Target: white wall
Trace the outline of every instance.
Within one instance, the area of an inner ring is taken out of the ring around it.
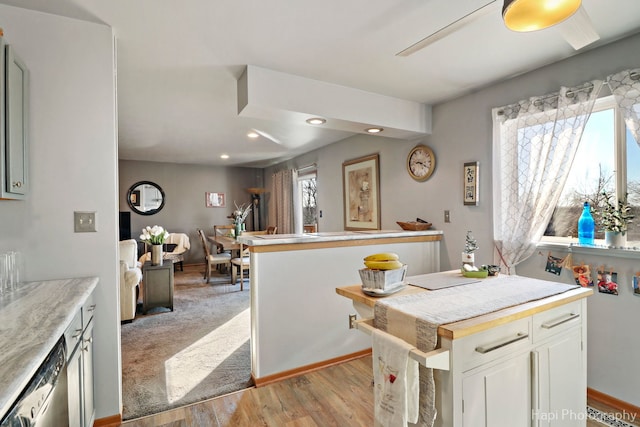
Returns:
[[[251,197],[246,188],[262,186],[263,169],[232,167],[215,167],[198,165],[148,162],[119,160],[119,211],[131,211],[132,237],[138,241],[142,228],[148,225],[161,225],[170,232],[185,233],[189,235],[191,247],[185,258],[185,263],[202,263],[204,259],[204,252],[197,233],[197,228],[201,228],[208,234],[212,234],[214,225],[231,223],[227,217],[234,208],[234,200],[238,205],[251,203]],[[126,199],[128,190],[133,184],[143,180],[152,181],[160,186],[165,194],[165,205],[161,211],[156,214],[148,216],[138,214],[130,210]],[[226,208],[207,208],[205,204],[205,192],[218,192],[225,193],[226,201]],[[247,220],[247,227],[251,227],[251,212]]]
[[[97,307],[95,321],[95,366],[97,418],[120,413],[120,347],[117,280],[117,178],[112,33],[108,27],[7,6],[0,4],[0,20],[7,42],[11,43],[29,68],[31,77],[30,140],[30,194],[26,201],[0,201],[0,251],[16,249],[24,253],[26,281],[88,276],[98,276],[100,280],[96,291]],[[97,233],[73,233],[73,210],[97,212]]]
[[[430,179],[422,183],[415,182],[406,173],[406,156],[417,141],[410,142],[371,136],[355,136],[291,160],[266,170],[265,179],[270,184],[272,172],[285,167],[301,166],[314,162],[318,163],[318,187],[319,207],[324,213],[318,224],[321,231],[343,230],[342,177],[341,166],[343,161],[376,152],[380,153],[381,177],[382,228],[397,228],[395,220],[413,220],[418,216],[433,222],[435,228],[443,230],[441,265],[442,270],[457,268],[464,245],[466,231],[472,229],[480,248],[475,261],[481,264],[492,262],[492,227],[491,174],[492,130],[491,109],[529,97],[558,90],[561,85],[569,86],[597,78],[602,79],[618,70],[640,67],[640,34],[493,85],[433,107],[433,133],[423,140],[434,150],[437,160],[436,170]],[[628,356],[640,353],[640,340],[636,339],[639,320],[640,299],[626,292],[617,297],[597,295],[589,300],[589,331],[588,386],[635,405],[640,405],[637,389],[640,379],[640,372],[628,361]],[[480,161],[480,206],[464,206],[462,202],[462,166],[467,161]],[[640,269],[631,260],[621,261],[604,256],[590,256],[585,262],[618,266],[623,273],[620,278],[628,288],[629,273]],[[519,268],[519,274],[554,279],[540,270],[539,257],[534,257]],[[443,223],[444,210],[451,210],[451,223]]]

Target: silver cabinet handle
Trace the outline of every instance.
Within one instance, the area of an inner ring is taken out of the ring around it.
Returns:
[[[580,314],[569,313],[566,317],[542,324],[541,327],[545,329],[551,329],[562,324],[572,320],[580,317]]]
[[[516,336],[508,338],[502,341],[495,343],[490,344],[483,346],[476,347],[475,351],[480,353],[485,354],[503,347],[521,340],[528,338],[528,333],[518,333]]]
[[[539,382],[539,354],[536,350],[530,353],[531,359],[530,358],[531,363],[531,400],[532,410],[536,411],[540,409]],[[539,417],[535,417],[535,421],[532,427],[538,427],[540,423]]]
[[[83,329],[76,329],[76,332],[73,336],[72,334],[72,338],[77,339],[81,337],[83,331],[81,330]]]
[[[22,182],[20,181],[16,181],[18,182],[14,182],[13,185],[12,183],[13,187],[21,188],[22,186]]]
[[[96,306],[96,304],[93,304],[89,306],[87,310],[87,311],[92,312],[95,310]]]

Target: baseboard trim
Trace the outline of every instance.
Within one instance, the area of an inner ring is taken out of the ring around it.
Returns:
[[[598,391],[591,388],[587,388],[587,397],[593,400],[598,402],[609,406],[619,411],[625,411],[631,415],[636,417],[640,415],[640,407],[631,404],[606,394]]]
[[[118,415],[115,415],[95,420],[93,426],[96,427],[117,427],[121,426],[122,422],[122,418],[121,414],[116,414]]]
[[[372,352],[371,348],[364,350],[316,363],[304,366],[298,368],[267,376],[261,378],[257,378],[252,374],[252,378],[256,387],[260,387],[290,378],[309,373],[318,370],[342,363],[364,357],[370,355]]]

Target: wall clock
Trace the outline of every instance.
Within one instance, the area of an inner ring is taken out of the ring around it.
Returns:
[[[410,176],[417,181],[426,181],[432,174],[436,165],[436,160],[433,151],[428,147],[424,145],[416,145],[410,152],[407,158],[407,169]]]

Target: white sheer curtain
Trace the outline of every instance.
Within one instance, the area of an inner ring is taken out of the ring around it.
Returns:
[[[279,234],[302,233],[302,227],[301,220],[296,220],[298,215],[296,215],[296,210],[302,210],[295,208],[299,205],[298,201],[297,180],[297,172],[293,170],[283,170],[273,174],[271,193],[272,199],[269,208],[269,215],[270,221],[274,221]],[[296,226],[299,221],[299,226],[300,230],[298,232]]]
[[[640,144],[640,68],[632,70],[626,70],[612,75],[607,78],[607,82],[619,107],[623,110],[626,125],[634,137],[639,146]]]
[[[571,167],[583,131],[603,82],[596,80],[574,88],[562,87],[558,93],[529,99],[493,110],[493,188],[495,261],[501,265],[504,272],[515,275],[515,267],[534,253],[536,244],[542,236],[559,198]]]

